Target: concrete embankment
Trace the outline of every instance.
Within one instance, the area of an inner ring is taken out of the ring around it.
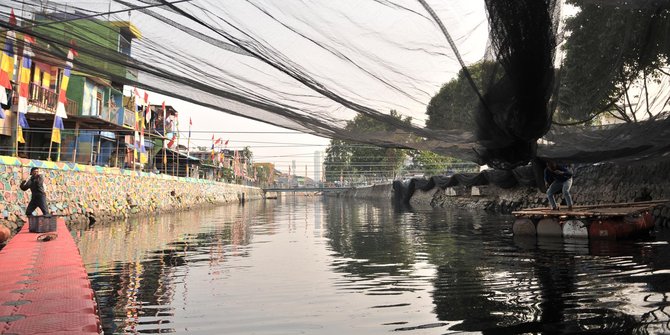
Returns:
[[[621,164],[607,163],[576,167],[571,192],[576,204],[581,205],[630,202],[639,199],[670,199],[670,159],[661,161],[629,164]],[[481,209],[504,213],[523,208],[527,208],[548,206],[546,195],[535,186],[523,185],[519,182],[511,186],[502,187],[484,182],[485,178],[470,176],[469,181],[477,180],[476,185],[457,185],[446,187],[440,187],[438,182],[415,183],[418,185],[428,185],[428,190],[418,187],[412,189],[411,194],[405,201],[413,207],[451,207]],[[397,195],[391,184],[360,188],[346,192],[341,196],[348,197],[390,199]],[[654,215],[658,225],[670,225],[670,206],[656,208]]]
[[[40,167],[44,176],[50,211],[65,216],[66,222],[88,222],[91,217],[99,221],[122,218],[139,213],[143,214],[186,209],[207,204],[235,203],[244,200],[263,199],[263,193],[260,188],[188,178],[181,178],[165,175],[158,175],[141,172],[69,163],[57,163],[0,156],[0,212],[2,216],[1,224],[6,226],[14,233],[23,225],[25,209],[30,199],[30,192],[23,192],[18,188],[22,177],[28,177],[30,168],[34,166]]]
[[[386,200],[391,201],[393,194],[393,185],[389,183],[390,184],[378,184],[370,186],[362,187],[358,187],[346,190],[336,194],[337,196],[350,198],[369,199],[373,199]],[[332,195],[331,193],[326,195]]]

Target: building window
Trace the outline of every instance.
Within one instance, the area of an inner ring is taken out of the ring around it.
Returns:
[[[119,52],[125,55],[130,56],[131,52],[131,44],[130,40],[126,38],[122,35],[120,33],[119,38]]]

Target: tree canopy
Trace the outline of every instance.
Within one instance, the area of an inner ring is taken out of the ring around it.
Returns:
[[[443,85],[439,92],[431,99],[427,107],[426,113],[428,117],[426,124],[427,128],[448,130],[455,129],[473,130],[475,127],[475,113],[480,103],[479,99],[467,78],[463,69],[460,70],[457,77]],[[490,78],[495,75],[496,63],[489,61],[481,61],[467,68],[473,80],[478,88],[483,88],[488,87],[493,79],[499,79],[500,74],[496,77]]]
[[[333,139],[327,149],[324,165],[326,181],[332,182],[340,180],[340,177],[349,180],[353,178],[362,176],[376,178],[393,178],[399,170],[407,156],[406,150],[402,149],[388,148],[366,145],[348,141]],[[346,129],[350,131],[365,132],[387,130],[388,125],[362,114],[357,116],[347,124]],[[412,119],[408,117],[404,118],[395,110],[390,111],[391,116],[409,124]]]
[[[640,116],[637,112],[641,109],[645,115],[650,116],[650,104],[655,93],[648,88],[649,83],[668,73],[662,68],[667,67],[670,54],[670,44],[667,38],[670,28],[670,11],[661,4],[654,6],[635,6],[633,1],[629,4],[608,4],[604,2],[588,2],[576,0],[569,0],[568,3],[579,8],[579,13],[565,21],[567,36],[564,46],[565,56],[560,73],[561,85],[559,100],[560,111],[556,118],[564,120],[587,120],[602,112],[606,111],[618,118],[628,122],[637,121]],[[637,93],[630,92],[633,86],[637,86]],[[642,102],[639,107],[635,100]]]

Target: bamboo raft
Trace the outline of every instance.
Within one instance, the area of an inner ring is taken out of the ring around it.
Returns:
[[[513,227],[513,234],[519,236],[548,236],[568,238],[605,239],[620,239],[647,233],[654,227],[652,212],[655,207],[670,204],[669,200],[652,201],[628,203],[575,206],[571,209],[553,210],[549,208],[538,208],[526,209],[512,212],[516,217]]]

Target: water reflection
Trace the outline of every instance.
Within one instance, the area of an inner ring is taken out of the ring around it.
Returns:
[[[243,206],[227,206],[85,227],[74,232],[96,292],[106,334],[144,333],[235,334],[261,333],[376,334],[394,331],[415,334],[438,334],[461,332],[501,334],[608,333],[664,333],[669,331],[668,301],[670,262],[667,258],[669,233],[661,230],[651,239],[622,242],[515,238],[510,233],[512,218],[480,212],[434,210],[402,210],[383,203],[357,202],[334,198],[285,197],[276,201],[250,202]]]

